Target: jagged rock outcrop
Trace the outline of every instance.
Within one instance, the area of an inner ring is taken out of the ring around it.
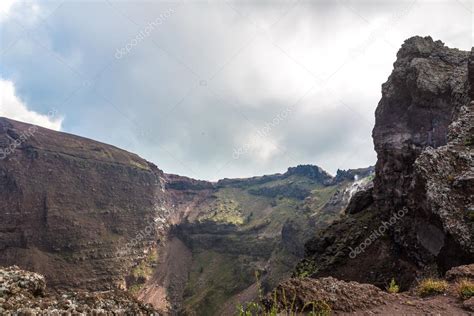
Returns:
[[[127,286],[127,277],[136,263],[146,256],[149,249],[155,246],[157,239],[157,229],[155,220],[165,204],[163,174],[157,167],[135,155],[114,147],[80,137],[57,132],[7,119],[0,118],[0,140],[3,149],[0,164],[0,265],[16,265],[45,275],[52,288],[87,288],[95,291]]]
[[[288,170],[285,174],[285,176],[298,175],[308,177],[308,178],[319,182],[324,184],[329,182],[332,180],[332,176],[330,175],[320,167],[312,165],[299,165],[296,167],[292,167],[288,168]]]
[[[472,173],[473,168],[472,145],[467,144],[468,138],[472,136],[472,118],[469,94],[468,66],[469,52],[449,48],[439,41],[434,41],[430,38],[415,37],[406,41],[397,55],[394,70],[382,89],[382,98],[376,110],[376,122],[373,132],[374,143],[378,158],[374,183],[374,196],[377,207],[386,214],[392,214],[406,207],[409,211],[408,215],[393,227],[392,234],[395,242],[404,249],[410,258],[423,265],[436,264],[445,270],[473,259],[474,254],[472,221],[468,219],[467,209],[472,206]]]
[[[375,166],[371,166],[367,168],[350,169],[346,170],[337,169],[336,175],[333,179],[333,182],[338,183],[344,181],[351,181],[367,177],[374,175],[375,171]]]
[[[366,209],[374,203],[373,194],[373,182],[370,182],[370,184],[356,192],[352,196],[346,208],[345,212],[348,214],[355,214],[362,211]]]
[[[215,188],[212,182],[198,180],[182,176],[170,174],[166,174],[166,181],[165,188],[171,190],[188,191],[211,190]]]
[[[376,122],[373,132],[373,137],[378,159],[372,197],[369,192],[356,193],[347,210],[347,216],[320,232],[306,244],[306,259],[301,262],[296,271],[296,275],[334,276],[340,279],[371,283],[383,288],[392,277],[396,277],[403,289],[407,289],[421,274],[443,273],[451,267],[474,262],[473,241],[473,159],[472,142],[473,106],[469,94],[469,89],[473,90],[474,83],[472,79],[474,55],[467,52],[449,48],[439,41],[434,41],[429,37],[413,37],[404,42],[397,56],[392,74],[382,88],[382,97],[376,111]]]
[[[0,268],[0,314],[5,315],[148,315],[158,315],[151,306],[140,303],[128,294],[118,290],[102,292],[63,292],[52,294],[46,292],[46,284],[44,276],[31,272],[22,270],[15,266],[5,268]]]
[[[458,280],[467,279],[474,280],[474,264],[470,264],[470,265],[459,266],[451,269],[446,273],[446,279],[450,281],[454,281]]]
[[[403,293],[396,293],[395,287],[392,287],[393,292],[388,293],[370,284],[364,284],[353,282],[345,282],[331,277],[314,279],[310,278],[294,278],[283,282],[264,298],[261,303],[261,308],[275,312],[295,314],[303,312],[324,315],[334,314],[339,315],[418,315],[422,314],[453,315],[470,315],[468,311],[473,311],[472,293],[474,265],[455,267],[447,273],[447,280],[443,281],[444,289],[439,292],[434,292],[428,297],[420,294],[419,289],[415,288],[411,291]],[[465,285],[460,292],[460,281]]]
[[[291,312],[311,312],[316,304],[316,313],[328,314],[332,311],[337,311],[352,312],[354,311],[382,305],[388,300],[389,294],[370,284],[361,284],[354,282],[344,282],[331,277],[317,279],[305,278],[300,278],[290,279],[282,283],[271,293],[267,297],[264,301],[265,305],[281,310]],[[327,306],[325,311],[323,306]]]

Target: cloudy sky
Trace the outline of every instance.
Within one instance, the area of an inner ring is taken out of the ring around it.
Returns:
[[[333,173],[339,168],[343,169],[367,166],[375,162],[371,133],[376,105],[381,95],[381,85],[389,75],[398,49],[404,40],[414,35],[431,36],[444,42],[449,46],[467,50],[472,46],[473,6],[469,0],[428,1],[282,1],[95,1],[24,1],[0,0],[0,115],[91,138],[132,151],[153,162],[166,172],[213,180],[226,177],[244,177],[285,171],[287,167],[305,163],[316,164]]]

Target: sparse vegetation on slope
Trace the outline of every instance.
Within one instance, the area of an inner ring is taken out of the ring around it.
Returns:
[[[456,288],[459,295],[461,299],[466,300],[467,300],[474,296],[474,282],[470,280],[466,279],[462,279],[456,284]]]
[[[276,177],[270,176],[264,180],[227,180],[219,185],[210,198],[193,211],[199,215],[189,217],[190,221],[177,227],[176,234],[193,250],[193,262],[185,294],[185,310],[195,310],[198,314],[211,315],[218,312],[220,307],[232,298],[251,286],[255,282],[253,277],[254,271],[261,271],[261,287],[266,293],[284,279],[290,276],[297,262],[302,258],[304,241],[310,237],[316,230],[327,225],[340,216],[347,202],[346,190],[354,181],[347,180],[337,183],[321,183],[316,176],[312,178],[304,175],[304,168],[295,173]]]
[[[440,294],[444,293],[447,289],[448,288],[448,284],[446,281],[438,279],[429,278],[421,281],[418,285],[416,290],[417,294],[423,297],[426,296]]]

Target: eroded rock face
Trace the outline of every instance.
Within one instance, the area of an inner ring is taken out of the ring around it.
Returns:
[[[449,48],[439,41],[434,41],[429,37],[413,37],[405,42],[398,53],[393,72],[382,88],[382,98],[376,110],[376,122],[373,132],[374,143],[378,158],[374,183],[374,195],[376,206],[384,215],[392,214],[404,208],[408,208],[408,215],[391,229],[391,234],[395,243],[402,247],[406,254],[420,266],[436,265],[444,271],[453,266],[469,262],[474,257],[472,219],[469,219],[468,208],[472,207],[473,173],[472,144],[469,146],[469,139],[472,135],[472,105],[470,105],[468,71],[469,52]]]
[[[338,169],[336,175],[333,180],[336,183],[349,180],[351,181],[354,180],[358,180],[354,178],[356,178],[360,179],[366,177],[368,177],[374,174],[375,170],[375,169],[373,166],[366,168],[353,169],[345,170]]]
[[[367,186],[353,194],[345,211],[348,214],[355,214],[362,211],[366,209],[373,204],[374,200],[373,199],[373,184],[372,182]]]
[[[83,138],[1,118],[0,123],[0,141],[3,149],[8,148],[11,152],[2,151],[0,165],[0,264],[5,266],[14,264],[26,269],[35,271],[45,275],[50,287],[83,288],[99,290],[126,286],[125,281],[135,263],[146,256],[145,252],[154,246],[157,236],[155,219],[164,204],[162,170],[135,155],[111,146]]]
[[[446,279],[450,281],[453,281],[467,279],[474,280],[474,264],[469,264],[471,265],[465,265],[456,267],[449,270],[446,274]]]
[[[382,288],[394,275],[405,290],[422,274],[444,273],[451,267],[474,262],[473,242],[474,238],[473,215],[473,105],[468,92],[473,90],[474,56],[469,53],[446,47],[443,43],[429,38],[414,37],[407,40],[398,53],[393,72],[382,88],[382,98],[376,110],[376,121],[373,136],[378,158],[371,205],[369,191],[356,194],[346,210],[347,216],[320,232],[306,244],[306,259],[297,267],[296,275],[333,276],[341,279],[372,283]],[[386,227],[385,223],[400,212],[405,214]],[[382,226],[383,234],[373,233],[380,231]]]
[[[331,277],[317,279],[305,278],[290,279],[280,284],[264,301],[265,305],[276,307],[280,310],[285,310],[289,309],[288,305],[292,304],[292,310],[311,312],[313,307],[311,303],[317,303],[320,311],[324,305],[328,306],[328,310],[337,311],[351,312],[362,309],[367,309],[371,307],[383,305],[389,299],[389,294],[370,284],[361,284],[354,282],[344,282]]]
[[[396,288],[392,286],[392,293],[387,293],[386,288],[382,290],[370,284],[362,284],[354,282],[345,282],[331,277],[314,279],[308,278],[300,278],[290,279],[280,284],[272,293],[267,295],[261,302],[265,309],[285,313],[307,313],[311,312],[323,315],[329,314],[342,315],[417,315],[424,314],[461,315],[467,315],[469,311],[473,311],[473,302],[466,289],[460,294],[459,289],[460,279],[464,283],[473,281],[474,264],[454,268],[447,273],[446,288],[445,293],[434,294],[427,298],[423,296],[415,289],[402,293],[397,293]]]
[[[50,294],[46,292],[46,285],[44,276],[31,272],[22,270],[15,266],[0,269],[0,314],[5,315],[115,315],[158,315],[151,307],[138,302],[128,294],[118,290],[102,292],[63,292],[55,294]]]

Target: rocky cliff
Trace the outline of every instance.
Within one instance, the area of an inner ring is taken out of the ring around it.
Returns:
[[[151,306],[140,303],[129,294],[120,290],[102,291],[101,292],[71,291],[52,294],[47,292],[45,277],[39,274],[22,270],[15,266],[0,269],[0,314],[5,315],[141,315],[157,315],[157,313]]]
[[[383,288],[394,276],[404,289],[410,287],[417,277],[426,274],[441,274],[453,266],[474,262],[473,241],[473,141],[473,105],[470,94],[474,85],[472,80],[474,55],[467,52],[449,48],[439,41],[434,41],[429,37],[414,37],[405,41],[397,55],[393,71],[388,80],[382,87],[382,97],[376,111],[376,122],[373,132],[373,138],[378,157],[373,189],[369,188],[352,201],[346,216],[311,239],[306,245],[307,257],[299,265],[296,274],[308,274],[316,277],[331,275],[342,279],[373,283]]]
[[[153,248],[157,240],[154,222],[164,204],[163,173],[153,165],[135,155],[111,146],[79,137],[1,118],[0,123],[0,147],[4,148],[0,163],[0,265],[16,265],[45,275],[51,288],[68,287],[102,290],[115,287],[125,287],[127,279],[133,266]]]
[[[407,40],[398,53],[393,72],[382,88],[382,98],[376,110],[376,122],[373,132],[374,142],[378,157],[374,185],[374,197],[376,206],[380,211],[389,215],[407,207],[409,212],[406,217],[393,227],[392,234],[394,241],[406,251],[406,255],[420,264],[427,265],[434,264],[444,270],[473,258],[474,252],[472,219],[469,219],[468,209],[472,206],[473,171],[472,148],[468,138],[472,136],[472,118],[469,94],[468,65],[469,53],[446,47],[442,42],[426,38],[415,37]]]

